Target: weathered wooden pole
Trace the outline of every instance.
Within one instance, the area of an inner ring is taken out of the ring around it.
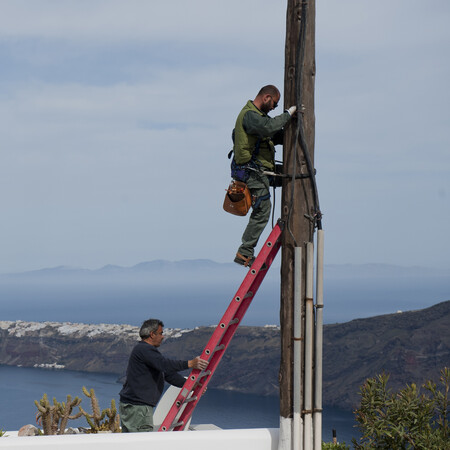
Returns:
[[[314,160],[315,121],[314,106],[315,62],[315,0],[288,0],[285,53],[284,108],[296,105],[299,109],[297,120],[293,120],[285,132],[283,156],[284,172],[293,176],[283,180],[282,199],[282,217],[285,222],[285,230],[282,236],[281,291],[280,321],[281,327],[281,362],[279,375],[280,387],[280,450],[289,448],[289,444],[282,444],[291,433],[293,412],[293,363],[294,269],[294,260],[295,246],[306,250],[306,243],[313,241],[315,227],[317,223],[314,219],[315,214],[314,187],[311,178],[295,179],[300,174],[308,175]],[[304,320],[306,275],[306,251],[302,251],[301,290],[302,320]],[[306,327],[302,326],[303,334]]]

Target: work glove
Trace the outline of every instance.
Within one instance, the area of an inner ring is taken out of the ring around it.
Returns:
[[[291,116],[296,112],[297,108],[297,106],[291,106],[291,107],[287,109],[287,111],[290,115]]]

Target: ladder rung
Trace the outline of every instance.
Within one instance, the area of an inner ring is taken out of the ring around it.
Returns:
[[[226,345],[222,344],[218,346],[214,349],[213,353],[214,353],[218,351],[222,350],[226,347],[224,346]]]
[[[197,400],[198,397],[197,396],[193,396],[185,400],[185,403],[189,403],[193,401]]]
[[[204,372],[203,372],[199,375],[198,379],[203,378],[210,375],[212,373],[210,372],[212,371],[208,370]]]
[[[184,425],[184,421],[180,421],[178,422],[174,424],[173,424],[172,428],[175,428],[179,426]]]

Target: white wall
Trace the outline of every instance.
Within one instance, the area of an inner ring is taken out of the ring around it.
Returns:
[[[142,450],[142,448],[156,448],[163,450],[277,450],[279,429],[263,429],[225,430],[209,430],[201,431],[141,433],[73,435],[25,437],[17,437],[17,433],[5,433],[11,436],[0,438],[0,449],[21,449],[25,450],[50,449],[78,450],[81,448],[85,450]]]

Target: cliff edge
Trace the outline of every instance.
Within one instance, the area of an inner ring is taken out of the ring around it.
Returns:
[[[450,366],[450,300],[426,309],[353,320],[349,322],[324,326],[323,390],[323,404],[348,409],[357,405],[359,400],[359,388],[367,377],[371,377],[385,371],[391,374],[390,384],[393,389],[412,382],[420,384],[429,379],[437,379],[441,368]],[[49,322],[1,321],[0,326],[0,364],[20,366],[57,368],[81,371],[114,373],[122,377],[126,369],[129,352],[138,339],[138,327],[129,325],[93,324],[80,324]],[[276,326],[244,327],[238,329],[209,386],[213,388],[263,395],[276,395],[278,391],[278,375],[280,356],[280,330]],[[166,338],[160,350],[168,357],[179,359],[189,359],[200,353],[213,331],[213,327],[200,327],[192,330],[174,329],[165,329]]]

